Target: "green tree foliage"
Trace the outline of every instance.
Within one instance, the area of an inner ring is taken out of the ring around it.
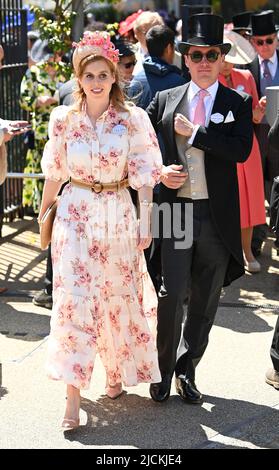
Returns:
[[[71,50],[72,40],[72,28],[76,13],[73,9],[73,0],[55,0],[55,6],[52,12],[47,11],[43,8],[32,6],[31,9],[34,13],[36,18],[34,27],[39,30],[41,39],[46,39],[50,48],[52,49],[54,53],[62,56]],[[118,0],[96,0],[101,4],[106,2],[112,5],[108,7],[105,7],[106,11],[110,13],[107,18],[111,24],[107,26],[110,34],[114,34],[114,29],[118,26],[114,23],[115,18],[112,13],[113,8],[112,4],[118,3]],[[55,65],[58,71],[63,73],[67,80],[70,78],[72,71],[71,65],[61,62]],[[84,7],[89,6],[91,2],[87,1],[84,1]]]
[[[72,42],[71,35],[73,23],[76,13],[72,11],[72,1],[66,0],[55,0],[55,6],[53,12],[49,12],[40,7],[32,6],[31,9],[35,15],[35,28],[39,30],[41,39],[47,40],[49,46],[54,53],[62,56],[70,50]],[[66,79],[70,78],[72,70],[71,65],[63,62],[60,62],[54,65],[60,73],[61,72],[65,75]]]
[[[36,7],[30,7],[35,14],[36,20],[35,26],[40,32],[40,38],[48,40],[49,45],[54,52],[61,53],[66,53],[71,46],[71,32],[74,18],[76,13],[72,11],[72,1],[66,0],[55,0],[55,7],[53,13],[55,18],[54,20],[50,17],[49,13],[42,8]]]

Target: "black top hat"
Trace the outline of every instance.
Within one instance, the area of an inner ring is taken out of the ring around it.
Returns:
[[[232,17],[233,27],[233,31],[237,32],[237,31],[241,30],[245,30],[249,31],[251,30],[250,21],[251,15],[254,13],[251,11],[246,11],[235,15]]]
[[[189,19],[189,38],[186,42],[182,42],[178,43],[178,48],[181,54],[185,54],[190,46],[202,46],[206,47],[215,46],[220,47],[223,54],[227,54],[231,48],[231,44],[227,43],[223,43],[224,21],[222,17],[218,15],[203,13],[192,15]]]
[[[274,11],[272,10],[267,10],[257,14],[252,14],[251,17],[251,25],[252,29],[251,34],[253,36],[263,36],[275,33],[278,29],[279,28],[275,26],[274,17]]]

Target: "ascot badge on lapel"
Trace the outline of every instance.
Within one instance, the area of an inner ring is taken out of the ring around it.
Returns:
[[[224,116],[222,114],[218,113],[215,113],[211,115],[210,119],[213,123],[218,124],[223,122],[224,120]]]
[[[127,134],[127,127],[121,124],[119,124],[115,126],[112,129],[112,133],[118,135],[122,135]]]
[[[244,85],[238,84],[240,85],[237,85],[236,91],[241,92],[245,91],[245,89]]]
[[[232,111],[229,111],[225,119],[224,123],[229,123],[235,121],[234,115],[233,115]]]

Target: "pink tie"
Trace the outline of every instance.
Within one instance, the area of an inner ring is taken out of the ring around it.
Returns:
[[[206,117],[206,112],[205,108],[204,99],[209,93],[208,94],[207,90],[201,89],[198,93],[199,97],[195,111],[194,116],[193,124],[199,124],[204,126],[205,125]]]

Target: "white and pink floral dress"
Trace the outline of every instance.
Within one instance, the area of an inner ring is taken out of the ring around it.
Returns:
[[[99,353],[111,385],[121,381],[127,386],[133,386],[141,382],[161,382],[156,347],[157,297],[151,280],[147,272],[143,251],[138,250],[136,246],[137,218],[128,189],[123,189],[118,192],[102,192],[98,194],[68,183],[60,198],[52,236],[53,282],[53,308],[47,358],[47,372],[50,377],[82,389],[89,388],[96,353]],[[86,182],[117,182],[128,176],[130,186],[137,190],[144,185],[153,186],[159,181],[162,163],[160,152],[155,134],[146,112],[135,106],[129,112],[118,112],[111,104],[108,109],[98,120],[94,129],[85,111],[75,113],[65,106],[60,106],[52,111],[49,127],[49,140],[45,147],[42,162],[42,166],[46,179],[66,181],[71,177]]]

